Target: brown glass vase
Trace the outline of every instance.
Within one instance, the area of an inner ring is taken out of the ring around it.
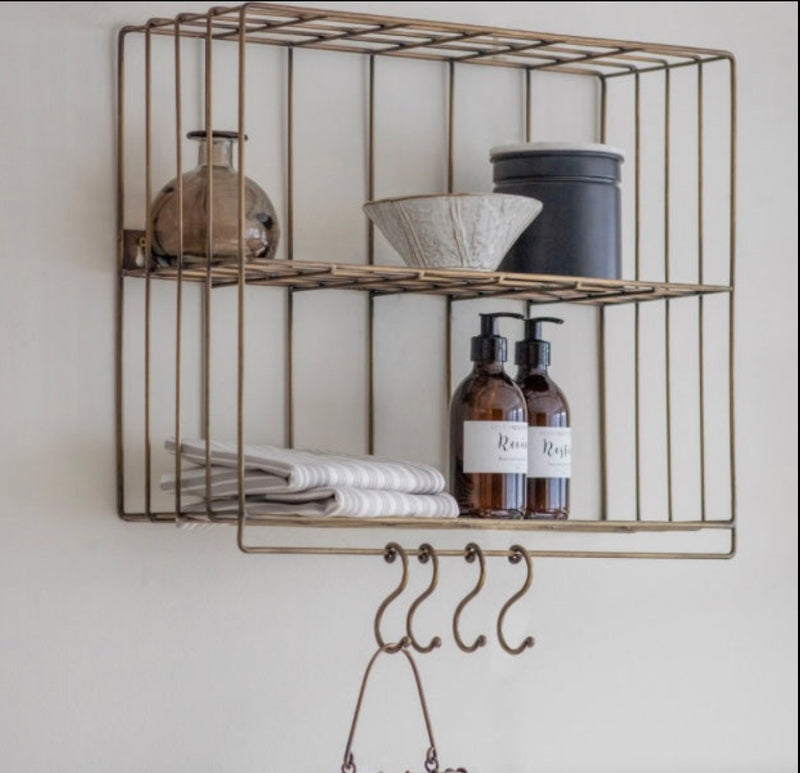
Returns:
[[[185,265],[205,264],[210,259],[214,263],[239,261],[239,176],[233,165],[233,147],[239,136],[237,132],[217,131],[211,132],[211,246],[209,251],[208,222],[209,185],[207,136],[205,131],[193,131],[186,136],[199,142],[198,167],[182,175],[183,215],[183,253]],[[280,233],[275,210],[269,197],[259,185],[245,176],[244,215],[244,256],[246,261],[258,258],[274,258]],[[180,253],[180,228],[177,178],[165,185],[153,202],[151,213],[153,254],[160,262],[175,264]]]

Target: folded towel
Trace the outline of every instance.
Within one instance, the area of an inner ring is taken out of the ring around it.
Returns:
[[[426,465],[378,459],[372,456],[354,456],[313,451],[300,451],[271,446],[244,446],[244,488],[246,513],[256,516],[343,517],[371,518],[392,517],[453,518],[458,516],[458,506],[453,497],[443,492],[445,481],[439,470]],[[182,505],[183,513],[202,515],[210,508],[217,514],[236,514],[238,510],[238,457],[235,443],[211,441],[210,500]],[[205,499],[207,492],[205,466],[185,469],[181,473],[181,494]],[[206,441],[192,438],[181,443],[182,459],[204,465],[206,457]],[[161,480],[161,489],[174,492],[176,488],[175,474],[164,474]],[[171,439],[166,442],[167,451],[175,452],[175,442]]]
[[[431,466],[406,462],[385,460],[372,456],[355,456],[314,451],[289,449],[272,446],[258,446],[246,445],[244,451],[246,494],[269,494],[305,491],[310,489],[347,488],[386,490],[411,494],[437,494],[445,490],[445,480],[441,473]],[[211,474],[214,497],[238,494],[236,479],[238,459],[236,443],[212,441],[210,445],[211,462],[214,467]],[[182,459],[204,466],[206,459],[206,441],[202,439],[188,439],[181,442]],[[205,469],[183,471],[181,485],[183,493],[205,496]],[[162,478],[162,489],[175,491],[175,475],[167,475]],[[166,442],[167,451],[175,452],[175,440],[171,439]]]
[[[447,494],[411,494],[381,490],[341,487],[311,489],[301,492],[273,494],[263,497],[246,497],[245,508],[248,515],[259,516],[342,517],[368,518],[395,517],[438,518],[454,518],[458,516],[458,506],[454,498]],[[211,509],[216,514],[238,514],[238,500],[235,496],[210,500]],[[187,505],[182,508],[186,514],[205,514],[208,508],[206,501]]]

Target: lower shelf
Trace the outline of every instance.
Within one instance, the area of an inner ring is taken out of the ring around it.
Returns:
[[[495,520],[470,518],[434,519],[389,517],[377,518],[317,518],[303,517],[247,516],[242,523],[236,515],[228,514],[214,516],[165,513],[123,512],[120,517],[128,522],[173,523],[183,527],[224,525],[237,527],[239,548],[247,553],[310,555],[382,555],[385,549],[381,547],[344,544],[344,540],[332,541],[325,537],[325,544],[312,544],[304,540],[299,544],[290,545],[264,544],[251,545],[244,540],[244,533],[250,527],[271,527],[278,530],[299,529],[307,533],[316,530],[329,534],[334,531],[390,530],[395,540],[399,531],[437,531],[442,533],[442,538],[462,532],[518,534],[517,543],[524,536],[585,535],[579,546],[522,546],[533,557],[554,557],[727,559],[734,556],[736,547],[736,525],[732,520],[668,521],[573,520],[557,521],[535,520]],[[626,546],[610,545],[601,538],[617,535],[662,535],[670,533],[688,535],[712,534],[728,536],[723,545],[718,538],[711,547],[703,542],[688,549],[683,543],[678,550],[668,545]],[[436,549],[441,557],[464,557],[464,548]],[[509,548],[483,550],[486,556],[509,557]],[[408,555],[419,552],[409,548]]]

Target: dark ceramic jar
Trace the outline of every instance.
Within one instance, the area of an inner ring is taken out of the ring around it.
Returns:
[[[543,211],[512,247],[499,268],[503,271],[609,278],[618,279],[621,274],[620,178],[624,154],[621,150],[600,144],[538,142],[528,144],[501,146],[492,149],[489,156],[493,165],[494,191],[533,197],[544,203]]]

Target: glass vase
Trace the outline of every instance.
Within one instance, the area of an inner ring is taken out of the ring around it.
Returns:
[[[238,192],[239,176],[233,165],[233,147],[239,136],[237,132],[213,131],[211,135],[212,191],[212,216],[210,261],[214,263],[239,261],[239,219]],[[199,141],[198,167],[182,175],[183,187],[183,251],[184,265],[205,265],[209,259],[208,230],[208,159],[206,131],[192,131],[186,137]],[[245,177],[244,257],[247,262],[255,258],[274,258],[281,232],[274,208],[266,192],[250,178]],[[175,265],[179,254],[179,212],[177,178],[169,182],[155,198],[151,211],[153,256],[160,262]]]

